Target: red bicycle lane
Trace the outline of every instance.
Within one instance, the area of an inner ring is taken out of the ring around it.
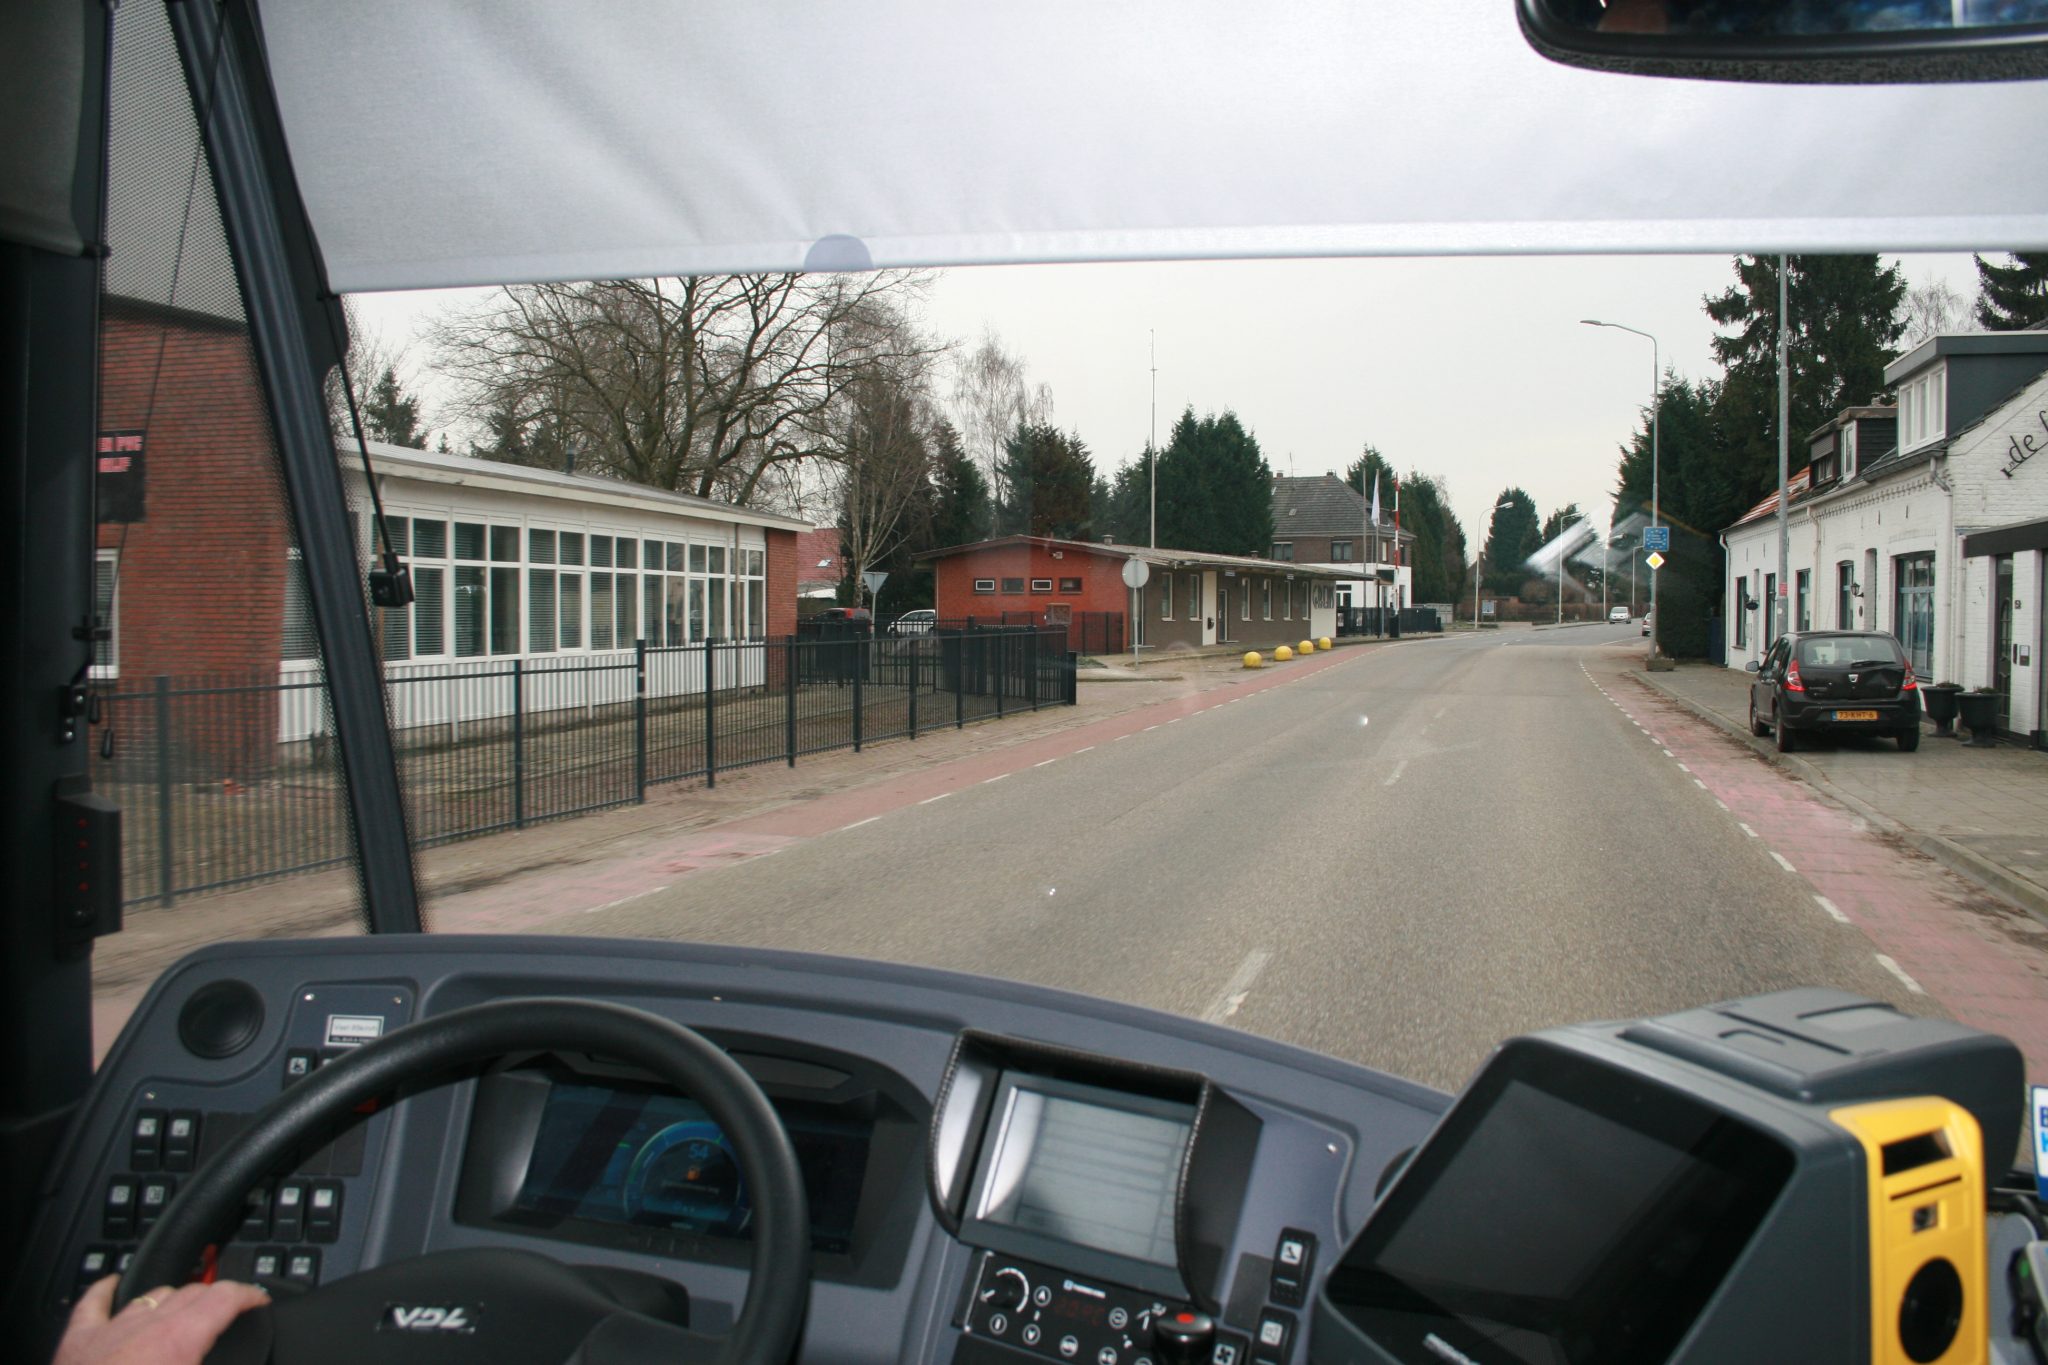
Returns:
[[[2048,926],[1912,850],[1826,798],[1740,740],[1692,714],[1639,679],[1628,678],[1619,661],[1601,660],[1585,670],[1590,681],[1674,763],[1786,872],[1806,883],[1817,910],[1867,938],[1878,961],[1917,994],[1925,994],[1957,1021],[2011,1038],[2023,1050],[2030,1079],[2048,1083]]]

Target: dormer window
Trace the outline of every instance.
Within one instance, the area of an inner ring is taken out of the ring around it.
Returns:
[[[1945,425],[1945,375],[1943,367],[1935,367],[1901,385],[1899,409],[1899,449],[1910,450],[1943,438]]]

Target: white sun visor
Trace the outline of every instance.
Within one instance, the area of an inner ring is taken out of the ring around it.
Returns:
[[[739,270],[1155,258],[1369,254],[2016,248],[2048,245],[2048,192],[2039,132],[2048,126],[2048,82],[1931,86],[1774,86],[1654,79],[1563,68],[1526,46],[1510,0],[1181,0],[1177,3],[728,0],[270,0],[259,7],[291,152],[333,286],[345,291]]]

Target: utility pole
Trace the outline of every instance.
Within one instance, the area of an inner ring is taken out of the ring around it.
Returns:
[[[1150,476],[1150,547],[1157,550],[1157,467],[1158,453],[1156,443],[1156,328],[1150,332],[1151,342],[1151,384],[1150,433],[1148,439],[1148,460]]]
[[[1788,482],[1789,442],[1788,257],[1780,254],[1778,276],[1777,380],[1778,384],[1778,465],[1779,483],[1777,509],[1778,549],[1777,595],[1770,609],[1776,613],[1778,629],[1772,636],[1772,642],[1788,628],[1784,606],[1788,599],[1788,557],[1789,535]]]

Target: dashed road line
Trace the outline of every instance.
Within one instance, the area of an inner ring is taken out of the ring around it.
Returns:
[[[928,805],[947,798],[955,793],[948,791],[923,799],[917,803],[921,805]]]
[[[1758,838],[1757,832],[1746,823],[1742,822],[1738,822],[1738,827],[1747,837]]]
[[[1397,762],[1392,772],[1383,782],[1383,786],[1390,787],[1396,783],[1402,775],[1405,769],[1407,760],[1403,759]]]
[[[1814,899],[1821,908],[1831,917],[1839,923],[1847,924],[1852,922],[1849,917],[1845,914],[1826,896],[1815,895]]]
[[[1206,1022],[1219,1023],[1236,1014],[1243,1004],[1256,980],[1271,958],[1271,951],[1264,949],[1254,949],[1246,957],[1203,1015]]]
[[[1925,989],[1892,958],[1882,953],[1875,953],[1875,958],[1878,963],[1893,975],[1911,991],[1917,994],[1926,994]]]
[[[1770,850],[1770,855],[1786,872],[1796,874],[1796,868],[1781,854],[1774,850]]]
[[[1057,758],[1055,757],[1034,764],[1033,767],[1040,768],[1047,766],[1057,761]]]
[[[865,818],[841,827],[841,832],[853,829],[875,822],[881,818],[879,815]]]
[[[1076,755],[1094,750],[1093,749],[1097,746],[1090,744],[1092,745],[1085,746],[1075,751]]]
[[[591,914],[617,907],[670,889],[670,884],[660,886],[611,901],[600,905],[587,908],[584,913]]]
[[[983,784],[991,783],[1006,779],[1011,774],[1006,772],[992,776],[983,780]]]

